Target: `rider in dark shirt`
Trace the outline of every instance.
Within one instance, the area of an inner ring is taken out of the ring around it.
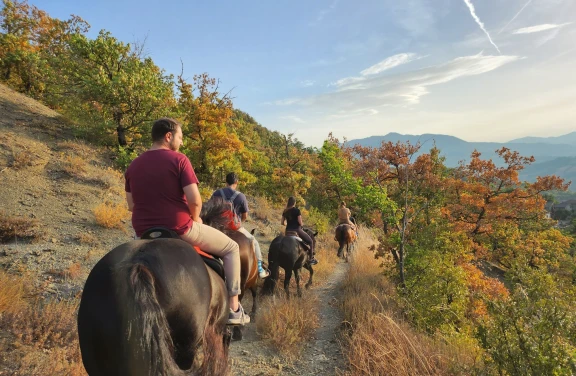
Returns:
[[[295,207],[295,198],[291,196],[288,200],[287,206],[282,215],[282,220],[281,224],[284,225],[286,224],[286,231],[292,231],[296,232],[301,239],[308,245],[310,249],[309,254],[309,264],[314,265],[319,262],[314,258],[314,242],[310,236],[303,230],[302,225],[302,220],[301,213],[299,209]]]

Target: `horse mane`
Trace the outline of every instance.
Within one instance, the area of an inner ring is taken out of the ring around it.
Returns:
[[[216,196],[203,204],[200,216],[204,224],[208,225],[221,231],[225,231],[230,220],[230,218],[224,216],[223,214],[230,209],[229,203],[225,201],[222,197]]]

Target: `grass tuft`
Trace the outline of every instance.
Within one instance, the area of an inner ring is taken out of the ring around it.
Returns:
[[[35,239],[39,237],[38,226],[38,221],[34,219],[23,217],[16,217],[7,215],[5,212],[0,212],[0,242],[4,243],[16,238],[30,238]]]
[[[110,203],[108,202],[104,202],[95,207],[93,211],[97,224],[103,227],[108,228],[113,228],[124,229],[123,222],[129,217],[130,213],[127,208],[125,203],[117,204]]]
[[[284,297],[272,297],[268,299],[262,304],[257,323],[257,330],[263,340],[269,344],[285,357],[289,359],[295,359],[300,353],[303,348],[303,343],[311,339],[315,330],[319,327],[318,304],[318,300],[313,293],[305,293],[302,298],[294,298],[289,300]]]

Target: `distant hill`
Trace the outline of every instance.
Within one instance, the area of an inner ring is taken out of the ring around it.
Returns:
[[[377,147],[384,141],[399,142],[409,142],[413,144],[419,142],[423,145],[421,152],[427,152],[435,145],[441,150],[441,154],[446,157],[446,165],[450,167],[456,167],[460,161],[467,161],[474,150],[478,151],[486,158],[492,159],[500,167],[503,163],[497,156],[495,151],[505,146],[525,156],[534,156],[537,161],[521,174],[521,179],[533,181],[537,176],[555,174],[569,180],[576,182],[576,131],[565,136],[546,138],[531,138],[535,142],[520,142],[516,140],[504,143],[488,142],[468,142],[453,136],[436,134],[410,135],[404,135],[397,133],[390,133],[384,136],[373,136],[366,138],[347,141],[348,146],[358,144],[365,146]],[[559,140],[564,140],[565,143],[555,143]],[[541,140],[554,140],[546,143]]]
[[[525,180],[531,181],[535,181],[538,176],[551,175],[556,175],[561,177],[568,181],[572,181],[571,190],[576,189],[576,157],[561,157],[549,161],[532,164],[522,171],[521,177]]]
[[[563,144],[576,145],[576,132],[572,132],[565,135],[553,137],[525,137],[512,140],[507,143],[527,143],[532,144],[536,143],[557,144]]]

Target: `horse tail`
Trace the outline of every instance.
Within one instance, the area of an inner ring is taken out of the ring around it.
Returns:
[[[270,276],[265,279],[262,289],[262,295],[269,295],[273,294],[276,284],[279,278],[279,269],[280,267],[278,259],[284,245],[280,238],[275,238],[272,242],[270,246],[268,256],[268,260],[270,272]]]
[[[126,305],[132,309],[127,329],[128,339],[131,346],[130,354],[126,354],[133,362],[131,369],[141,370],[133,374],[144,375],[156,375],[161,376],[184,375],[183,371],[178,367],[174,360],[174,348],[167,319],[158,301],[157,293],[155,285],[155,279],[149,268],[141,263],[136,263],[129,267],[129,288],[132,292],[126,296]]]
[[[339,227],[338,225],[337,236],[337,240],[340,244],[341,243],[345,242],[346,238],[345,236],[346,234],[346,230],[347,230],[344,226],[340,225]]]
[[[224,334],[218,331],[214,323],[209,323],[205,328],[203,335],[203,340],[202,344],[204,357],[201,366],[201,375],[228,375],[228,353],[230,336],[228,334]]]

